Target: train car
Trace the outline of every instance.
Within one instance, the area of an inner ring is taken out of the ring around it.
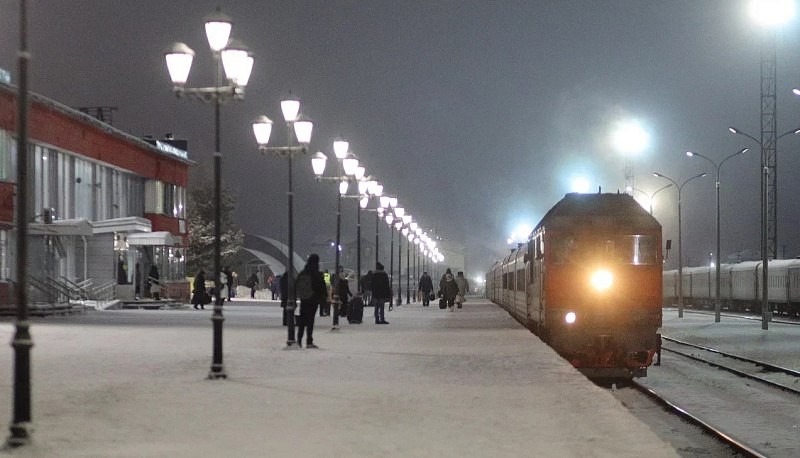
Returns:
[[[549,210],[524,243],[495,265],[486,277],[489,299],[498,304],[586,375],[591,378],[644,377],[659,343],[658,330],[661,325],[662,273],[661,225],[628,194],[586,194],[570,193]]]
[[[762,295],[762,261],[748,261],[735,264],[722,264],[720,275],[720,297],[723,308],[733,311],[761,311]],[[770,310],[775,313],[796,316],[800,315],[800,259],[769,260],[767,294]],[[715,271],[713,267],[697,267],[682,269],[684,291],[684,304],[691,307],[704,308],[711,308],[715,301]],[[676,287],[678,274],[677,269],[663,272],[663,283],[664,305],[671,305],[677,302],[678,292]]]

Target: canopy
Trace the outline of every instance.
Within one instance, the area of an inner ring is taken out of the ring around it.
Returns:
[[[182,241],[181,237],[172,235],[170,232],[162,231],[156,232],[133,233],[127,236],[127,241],[129,245],[135,245],[139,246],[143,245],[152,246],[182,246]]]
[[[28,223],[28,234],[33,235],[74,236],[91,236],[93,233],[93,226],[87,219],[68,219],[64,220],[56,220],[49,224],[41,223]]]

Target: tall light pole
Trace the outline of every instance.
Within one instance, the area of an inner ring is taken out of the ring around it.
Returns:
[[[734,134],[744,136],[760,146],[762,152],[760,173],[761,179],[761,248],[762,270],[762,285],[768,284],[768,262],[771,254],[770,243],[777,247],[777,233],[769,230],[770,221],[773,228],[777,228],[777,221],[770,220],[770,214],[776,216],[775,206],[776,206],[775,198],[777,193],[773,193],[773,198],[770,202],[769,189],[767,180],[770,172],[769,161],[764,151],[770,148],[765,148],[764,144],[753,136],[734,127],[729,127],[728,131]],[[768,287],[764,286],[762,290],[762,329],[768,330],[769,314]],[[800,133],[800,129],[793,129],[777,136],[773,143],[772,149],[777,140],[787,135]],[[772,259],[776,259],[777,251],[772,252]]]
[[[706,156],[695,152],[686,152],[687,156],[692,157],[699,157],[705,159],[715,168],[716,209],[716,251],[717,261],[715,264],[715,322],[721,322],[720,285],[721,263],[720,220],[720,170],[722,166],[727,160],[745,153],[750,148],[744,148],[726,157],[718,164]]]
[[[224,319],[222,311],[223,298],[221,296],[221,194],[221,173],[220,106],[222,102],[230,99],[241,100],[253,66],[254,60],[248,49],[237,40],[230,39],[232,20],[218,10],[205,18],[205,29],[208,42],[214,56],[216,81],[213,87],[190,88],[186,86],[195,52],[184,43],[174,43],[165,54],[165,58],[173,85],[173,91],[178,97],[189,96],[204,102],[213,102],[215,110],[214,195],[215,218],[214,229],[214,260],[215,304],[212,317],[213,329],[213,352],[212,363],[208,378],[213,379],[226,378],[223,362],[222,332]],[[226,75],[227,84],[220,86],[220,60]]]
[[[682,219],[681,200],[682,190],[685,185],[692,180],[707,176],[706,172],[691,177],[679,185],[675,180],[657,172],[653,172],[654,176],[668,180],[678,188],[678,203],[677,207],[678,211],[678,272],[679,318],[683,318],[683,304],[682,275]]]
[[[333,289],[333,305],[332,330],[337,330],[339,322],[339,311],[341,300],[338,294],[340,277],[339,269],[340,265],[341,230],[341,208],[342,196],[347,193],[348,181],[348,177],[355,174],[355,169],[358,165],[358,161],[352,154],[348,155],[349,147],[349,143],[344,140],[338,139],[333,142],[334,153],[337,159],[337,175],[334,177],[322,177],[327,161],[327,156],[320,152],[316,153],[312,159],[312,167],[317,180],[331,180],[339,183],[339,187],[337,195],[336,232],[335,271]],[[344,175],[342,175],[342,169],[344,169]]]
[[[8,447],[17,447],[27,445],[31,439],[31,366],[30,355],[33,343],[30,331],[27,287],[28,225],[28,132],[27,128],[28,108],[28,63],[30,56],[27,49],[27,0],[20,0],[20,50],[18,56],[19,81],[17,103],[17,190],[16,212],[17,234],[16,246],[17,250],[16,268],[17,272],[17,284],[14,290],[17,311],[15,333],[11,346],[14,350],[14,406],[12,422],[10,426],[10,436],[7,441]]]
[[[252,124],[259,151],[266,155],[273,155],[286,158],[288,163],[288,250],[286,263],[287,287],[287,299],[285,311],[287,318],[288,335],[286,348],[296,348],[295,333],[294,312],[297,306],[294,288],[294,261],[293,202],[293,183],[292,160],[295,155],[307,153],[307,146],[310,142],[313,126],[312,121],[299,117],[300,101],[292,97],[281,101],[281,108],[287,127],[287,146],[270,147],[268,144],[272,129],[273,122],[267,117],[263,115],[259,116]],[[293,132],[300,146],[293,146]]]

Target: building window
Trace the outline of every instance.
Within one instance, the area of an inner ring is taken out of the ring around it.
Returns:
[[[14,143],[14,139],[10,133],[0,129],[0,180],[11,180],[12,157],[15,148]]]

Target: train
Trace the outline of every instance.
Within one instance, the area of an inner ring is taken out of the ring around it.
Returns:
[[[720,303],[722,309],[740,312],[752,311],[761,313],[762,299],[762,282],[763,278],[762,261],[748,261],[732,264],[720,264]],[[800,259],[768,260],[767,276],[767,295],[770,312],[791,316],[800,316]],[[714,308],[716,299],[716,267],[710,266],[682,268],[682,292],[684,305],[694,308]],[[678,287],[678,270],[664,271],[663,282],[664,306],[671,306],[678,303],[679,292]]]
[[[599,193],[568,193],[549,210],[523,243],[493,265],[486,275],[486,297],[498,305],[589,378],[600,379],[644,377],[660,345],[660,329],[662,322],[662,226],[628,194]]]

